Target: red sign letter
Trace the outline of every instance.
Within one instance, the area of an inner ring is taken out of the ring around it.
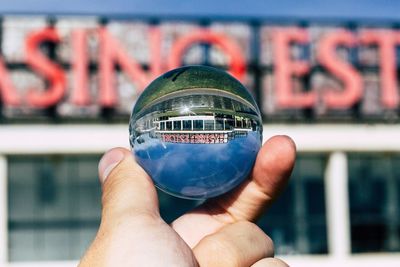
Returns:
[[[30,34],[27,38],[25,45],[26,61],[34,70],[44,76],[50,83],[50,87],[45,92],[29,91],[27,100],[32,106],[43,107],[48,107],[54,105],[61,100],[64,95],[66,82],[63,69],[50,60],[41,53],[39,47],[40,44],[45,41],[56,42],[60,41],[59,37],[55,29],[50,27]]]
[[[72,70],[73,72],[73,82],[71,94],[71,102],[76,105],[84,106],[90,103],[90,97],[88,85],[88,55],[86,47],[86,35],[87,35],[85,30],[75,30],[72,34],[72,42],[73,60],[72,58],[73,66]]]
[[[344,86],[343,90],[340,92],[334,92],[332,89],[324,93],[324,98],[328,107],[337,108],[349,108],[359,101],[362,95],[363,90],[361,77],[355,69],[349,64],[336,57],[336,48],[340,45],[349,46],[353,46],[356,44],[356,40],[352,33],[343,30],[329,34],[320,41],[317,57],[319,61],[327,70],[338,78],[343,82]]]
[[[215,33],[205,29],[201,29],[194,32],[184,36],[177,40],[172,49],[169,59],[169,67],[170,69],[178,67],[182,64],[181,60],[186,50],[192,45],[200,42],[204,42],[216,45],[220,49],[226,53],[229,58],[229,72],[239,80],[243,80],[246,69],[245,59],[243,58],[241,48],[232,40],[228,37],[220,33]]]
[[[286,29],[282,29],[276,30],[273,34],[273,43],[275,58],[274,56],[275,76],[275,83],[277,102],[278,106],[284,108],[304,108],[313,106],[315,102],[315,92],[299,93],[294,93],[292,89],[292,76],[301,76],[309,72],[308,62],[300,61],[295,62],[291,60],[290,46],[292,42],[305,43],[308,41],[308,35],[305,30],[296,28],[288,28]]]
[[[396,35],[393,31],[387,30],[367,30],[363,31],[360,38],[362,43],[369,45],[375,44],[379,47],[380,67],[380,74],[381,86],[382,98],[381,100],[383,105],[387,108],[391,109],[396,108],[399,104],[399,97],[397,89],[396,70],[396,56],[395,47],[398,42]]]
[[[160,37],[160,31],[155,28],[150,30],[150,44],[152,57],[151,68],[151,73],[150,77],[146,74],[139,64],[135,60],[129,59],[128,54],[112,36],[107,31],[103,26],[99,31],[101,44],[100,57],[100,105],[107,107],[113,107],[117,102],[117,97],[114,78],[114,65],[116,61],[133,81],[137,83],[139,90],[143,90],[151,80],[155,76],[160,74],[160,61],[159,57],[160,43],[159,41]]]

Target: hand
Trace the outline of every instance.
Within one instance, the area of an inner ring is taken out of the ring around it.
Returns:
[[[104,155],[99,164],[99,174],[102,185],[102,218],[99,230],[95,239],[81,261],[79,266],[158,266],[208,266],[273,267],[288,266],[282,261],[274,257],[273,244],[270,238],[257,226],[253,223],[274,200],[286,184],[291,173],[295,160],[295,143],[287,136],[275,136],[265,143],[258,154],[255,165],[249,178],[235,190],[219,197],[208,200],[201,206],[177,219],[169,226],[160,217],[156,190],[150,178],[142,168],[136,163],[129,150],[118,148],[112,149]]]

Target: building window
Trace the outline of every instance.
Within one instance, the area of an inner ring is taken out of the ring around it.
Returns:
[[[215,126],[215,130],[224,130],[224,120],[222,119],[216,119],[215,124],[216,122]]]
[[[97,167],[100,156],[68,156],[59,155],[55,156],[8,156],[9,167],[8,182],[8,219],[9,261],[44,261],[77,260],[83,255],[95,236],[100,222],[101,206],[101,190],[97,174]],[[190,201],[176,198],[159,191],[160,212],[164,219],[169,223],[199,203],[198,201]]]
[[[183,122],[179,121],[174,121],[173,124],[174,130],[181,130],[181,123]]]
[[[166,130],[172,130],[172,121],[167,121],[166,124]]]
[[[225,124],[225,129],[228,130],[233,130],[234,128],[234,120],[232,119],[226,119]]]
[[[235,118],[236,122],[236,128],[242,128],[242,120],[239,118]]]
[[[207,130],[214,130],[214,120],[205,120],[204,123],[204,129]]]
[[[12,156],[8,158],[9,163],[8,186],[8,220],[9,257],[10,261],[34,261],[67,260],[80,258],[96,234],[100,219],[100,211],[101,191],[97,176],[97,167],[99,156]]]
[[[193,130],[197,131],[202,130],[203,130],[203,120],[194,120],[193,123]]]
[[[358,154],[354,153],[349,155],[349,195],[351,219],[351,245],[353,253],[362,252],[379,252],[400,251],[400,168],[400,154]]]
[[[324,172],[326,164],[327,155],[319,154],[300,154],[297,159],[295,168],[288,186],[284,192],[259,221],[260,226],[274,241],[277,254],[327,254],[327,239],[324,180]]]
[[[190,120],[184,120],[183,123],[183,130],[191,130],[192,128],[192,121]]]

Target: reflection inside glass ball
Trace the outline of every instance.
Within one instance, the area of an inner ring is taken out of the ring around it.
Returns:
[[[151,177],[157,187],[166,192],[179,197],[195,199],[203,199],[217,196],[230,190],[243,181],[249,174],[254,164],[257,153],[261,145],[262,135],[262,127],[259,109],[249,92],[235,79],[225,72],[214,68],[202,66],[186,66],[166,73],[158,78],[149,85],[139,98],[133,110],[130,122],[130,143],[137,162],[142,166]]]

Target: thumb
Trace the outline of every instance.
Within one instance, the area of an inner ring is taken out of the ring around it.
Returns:
[[[129,150],[122,148],[114,148],[105,153],[99,163],[99,177],[102,184],[102,221],[112,221],[130,218],[145,215],[149,215],[152,217],[159,217],[159,211],[157,195],[155,188],[152,181],[148,175],[137,163]]]

